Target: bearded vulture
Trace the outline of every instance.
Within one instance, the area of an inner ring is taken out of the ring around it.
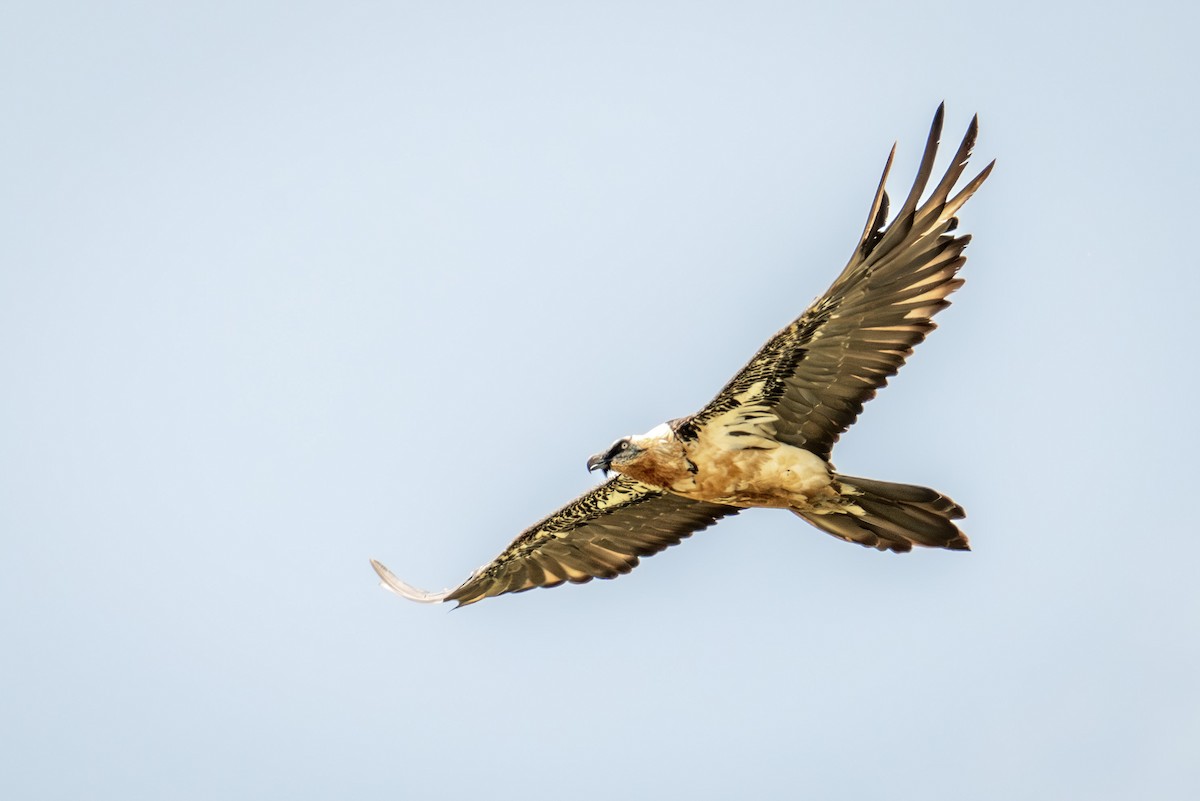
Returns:
[[[932,173],[944,116],[944,105],[937,110],[913,187],[890,224],[885,184],[896,149],[893,145],[864,228],[848,264],[825,293],[796,320],[772,337],[708,405],[693,415],[664,423],[641,435],[624,437],[587,461],[587,468],[617,474],[524,531],[498,556],[456,588],[437,593],[422,591],[400,580],[378,561],[371,560],[385,587],[406,598],[425,603],[453,601],[462,606],[491,596],[627,574],[639,561],[745,508],[785,508],[834,537],[884,551],[907,552],[915,545],[968,551],[968,540],[952,521],[964,518],[963,508],[934,489],[840,475],[829,461],[834,443],[934,326],[931,317],[950,303],[946,298],[964,282],[957,277],[970,236],[956,233],[956,213],[990,174],[994,161],[951,197],[970,155],[978,131],[975,117],[944,176],[924,202],[920,202]]]

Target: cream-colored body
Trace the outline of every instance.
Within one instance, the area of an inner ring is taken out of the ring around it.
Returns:
[[[759,424],[753,427],[718,421],[706,428],[695,441],[685,442],[665,423],[642,435],[629,438],[640,453],[625,463],[614,460],[612,470],[688,498],[741,507],[772,507],[796,509],[819,507],[824,500],[836,498],[838,493],[831,487],[831,470],[827,462],[808,451],[775,441]]]

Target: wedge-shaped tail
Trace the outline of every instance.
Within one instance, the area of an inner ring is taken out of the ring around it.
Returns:
[[[970,550],[967,538],[952,521],[965,518],[964,510],[951,499],[929,488],[833,474],[833,486],[840,494],[839,501],[817,510],[795,510],[797,514],[820,529],[841,539],[881,550],[908,552],[915,545],[960,550]]]

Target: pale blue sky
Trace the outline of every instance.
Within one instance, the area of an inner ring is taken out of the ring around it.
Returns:
[[[1197,265],[1197,13],[1191,4],[845,4],[843,9],[795,3],[10,3],[0,30],[0,372],[0,796],[13,799],[456,798],[1187,799],[1200,797],[1200,606],[1195,515]],[[378,588],[369,557],[432,589],[458,583],[528,524],[593,483],[584,460],[617,437],[697,409],[773,331],[821,293],[849,256],[891,142],[899,140],[894,190],[906,191],[933,111],[944,98],[950,141],[980,112],[979,167],[997,157],[997,171],[961,216],[975,238],[954,307],[834,453],[844,472],[940,487],[966,506],[974,553],[881,554],[840,543],[784,513],[754,512],[726,521],[617,580],[498,598],[456,613],[405,603]]]

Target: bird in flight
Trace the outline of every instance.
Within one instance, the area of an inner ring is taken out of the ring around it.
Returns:
[[[947,171],[924,202],[920,202],[931,176],[944,117],[944,103],[935,115],[914,185],[891,222],[885,185],[896,148],[889,155],[863,231],[848,263],[827,291],[797,319],[773,336],[706,406],[693,415],[663,423],[644,434],[624,437],[586,461],[588,470],[617,474],[521,533],[500,555],[470,575],[459,587],[434,594],[402,582],[378,561],[371,560],[386,589],[423,604],[450,601],[462,606],[496,595],[622,575],[650,556],[742,509],[757,507],[786,509],[837,538],[882,550],[907,552],[915,545],[968,551],[968,540],[953,522],[964,517],[963,507],[933,489],[838,474],[830,461],[832,446],[933,327],[932,316],[950,304],[946,298],[964,282],[957,277],[970,236],[956,233],[956,213],[988,177],[994,161],[953,195],[978,134],[974,117]]]

